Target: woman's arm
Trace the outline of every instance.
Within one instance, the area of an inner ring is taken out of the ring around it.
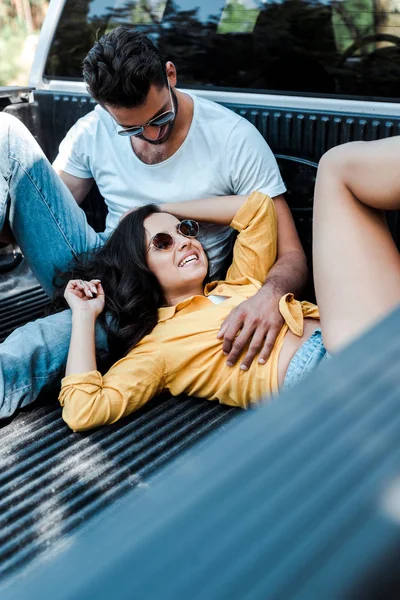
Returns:
[[[278,224],[278,252],[274,266],[268,265],[266,284],[274,289],[279,298],[289,291],[298,296],[307,282],[308,274],[306,258],[289,208],[283,195],[273,198],[275,206]],[[181,219],[188,218],[223,225],[230,225],[241,208],[248,199],[248,196],[224,196],[191,201],[168,203],[162,204],[161,208]],[[231,341],[227,340],[227,346],[223,349],[229,352],[231,345]],[[234,338],[237,333],[237,329],[231,332]],[[250,274],[258,279],[257,274]],[[268,243],[268,237],[264,241]]]
[[[111,423],[136,410],[163,389],[165,368],[164,362],[156,343],[140,344],[125,357],[121,359],[103,376],[97,370],[95,351],[95,322],[104,307],[104,292],[99,280],[86,281],[74,280],[69,282],[65,292],[65,297],[72,311],[72,333],[65,377],[62,382],[59,400],[63,410],[62,415],[65,422],[75,431],[81,431]]]
[[[84,373],[97,370],[95,347],[95,326],[97,317],[102,311],[104,307],[104,292],[99,280],[94,280],[87,282],[80,280],[71,280],[67,286],[64,295],[72,311],[72,329],[69,352],[67,361],[66,372],[66,376],[80,373]]]
[[[221,225],[229,225],[238,211],[246,201],[248,196],[234,196],[213,197],[205,199],[180,202],[164,203],[160,206],[163,211],[170,213],[181,219],[191,219],[213,223]]]
[[[69,375],[63,379],[59,399],[60,403],[63,408],[62,417],[71,429],[75,431],[82,431],[112,423],[135,411],[164,389],[166,369],[164,360],[157,341],[141,341],[128,355],[116,362],[104,376],[96,370],[88,372]]]
[[[65,372],[66,376],[74,374],[83,373],[97,370],[95,350],[95,328],[96,320],[87,310],[76,310],[72,316],[72,330],[68,358]]]

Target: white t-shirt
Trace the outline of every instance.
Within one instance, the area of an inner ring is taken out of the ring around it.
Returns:
[[[108,207],[105,235],[109,234],[117,225],[120,217],[131,208],[154,202],[158,204],[218,196],[249,194],[257,189],[273,197],[286,192],[275,158],[267,143],[255,127],[245,119],[227,108],[191,94],[194,104],[193,118],[187,137],[179,149],[169,159],[157,164],[146,164],[139,159],[132,149],[130,137],[118,136],[113,118],[98,105],[93,111],[77,121],[61,143],[54,166],[76,177],[94,179]],[[226,258],[230,250],[231,228],[212,225],[203,225],[201,239],[207,251],[212,264],[211,274],[215,273]]]

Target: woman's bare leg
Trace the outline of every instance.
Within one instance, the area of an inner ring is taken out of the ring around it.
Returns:
[[[350,143],[329,151],[322,159],[319,167],[315,193],[313,245],[314,275],[317,300],[319,306],[324,343],[329,352],[335,352],[370,327],[400,303],[400,256],[385,222],[382,209],[400,209],[400,136],[386,140]]]

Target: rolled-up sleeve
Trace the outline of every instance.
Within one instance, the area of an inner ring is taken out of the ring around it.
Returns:
[[[90,152],[88,146],[92,137],[91,133],[90,124],[83,118],[76,122],[61,142],[59,148],[59,152],[53,163],[53,167],[57,170],[61,170],[76,177],[84,179],[88,179],[93,177],[90,162]]]
[[[239,232],[234,247],[232,264],[228,270],[226,281],[231,283],[244,277],[249,277],[255,279],[263,284],[277,257],[277,220],[274,202],[270,197],[256,190],[248,198],[236,214],[230,225],[234,229]]]
[[[138,409],[163,390],[165,378],[165,364],[161,354],[154,346],[144,349],[139,346],[119,361],[103,376],[98,371],[94,371],[63,377],[59,400],[63,410],[62,415],[65,422],[75,431],[81,431],[107,424],[113,423]]]

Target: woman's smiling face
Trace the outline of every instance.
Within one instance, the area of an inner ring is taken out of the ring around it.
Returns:
[[[189,238],[182,235],[177,228],[180,221],[170,213],[153,213],[145,219],[144,224],[146,235],[146,258],[149,269],[154,273],[158,280],[168,304],[177,304],[184,296],[188,297],[194,295],[203,293],[203,284],[208,268],[208,260],[201,244],[196,238]],[[169,233],[175,242],[170,250],[157,250],[150,241],[157,233]]]

